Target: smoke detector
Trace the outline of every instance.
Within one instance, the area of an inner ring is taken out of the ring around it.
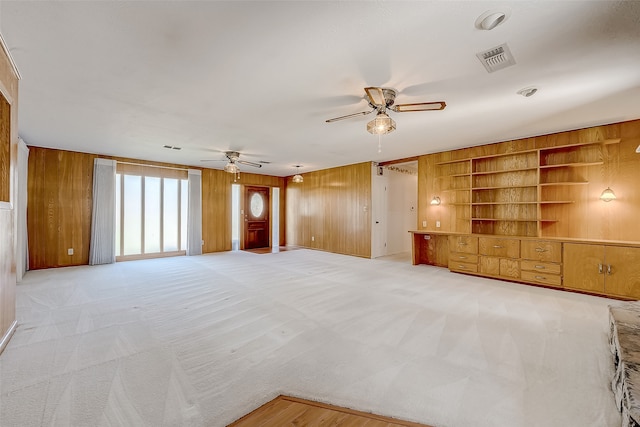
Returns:
[[[535,94],[538,90],[536,87],[527,87],[517,91],[517,94],[521,95],[525,97],[529,97]]]
[[[479,16],[475,23],[475,26],[477,29],[490,31],[496,27],[504,22],[508,17],[506,13],[501,11],[494,11],[488,11]]]
[[[482,52],[477,53],[476,55],[485,68],[490,73],[514,65],[516,63],[507,44],[506,43]]]

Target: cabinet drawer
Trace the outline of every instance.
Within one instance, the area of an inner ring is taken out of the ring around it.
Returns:
[[[525,281],[544,284],[554,286],[561,286],[561,276],[559,275],[544,273],[528,271],[523,270],[521,273],[521,280]]]
[[[561,263],[561,242],[526,240],[521,241],[521,256],[523,259]]]
[[[514,258],[519,258],[520,252],[520,239],[513,239],[491,238],[481,237],[479,240],[479,253],[483,255]]]
[[[477,254],[478,250],[478,238],[470,236],[457,236],[449,235],[449,247],[450,251],[455,252],[468,253],[473,254]]]
[[[473,264],[469,263],[461,262],[450,260],[448,266],[451,271],[472,272],[477,274],[478,268],[477,264]]]
[[[547,274],[561,274],[561,265],[557,264],[542,262],[533,261],[527,260],[521,260],[521,269],[524,270],[537,272]]]
[[[462,253],[453,253],[453,252],[449,254],[449,258],[451,261],[468,263],[477,264],[478,260],[478,256],[474,254]]]

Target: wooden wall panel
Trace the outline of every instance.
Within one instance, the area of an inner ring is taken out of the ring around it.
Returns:
[[[542,205],[541,210],[542,218],[557,218],[557,222],[542,223],[540,233],[541,237],[554,237],[629,241],[640,242],[640,227],[637,220],[640,210],[640,156],[635,151],[640,144],[640,120],[636,120],[534,137],[426,155],[419,157],[418,198],[419,211],[417,229],[421,229],[469,233],[466,222],[458,220],[455,213],[460,211],[450,193],[440,191],[435,163],[481,156],[508,153],[524,150],[537,149],[580,144],[619,138],[621,143],[597,147],[602,155],[590,153],[589,157],[600,157],[604,164],[546,172],[552,174],[565,174],[565,180],[588,181],[587,185],[540,187],[543,200],[571,200],[575,203],[556,205]],[[614,191],[619,199],[608,203],[599,200],[600,193],[609,185]],[[434,194],[442,198],[442,205],[432,207],[429,203]],[[441,228],[435,229],[435,220],[441,221]],[[422,221],[427,221],[427,227],[422,227]]]
[[[28,178],[28,206],[27,217],[29,244],[29,264],[32,269],[88,264],[91,221],[93,173],[93,162],[97,155],[34,147],[30,147]],[[68,248],[73,248],[75,254],[67,255]]]
[[[186,166],[153,162],[35,147],[31,147],[29,156],[28,199],[29,259],[31,269],[36,269],[88,264],[89,254],[92,204],[93,164],[96,156],[126,162],[182,168]],[[204,253],[231,250],[231,186],[234,176],[223,171],[210,169],[202,169]],[[241,173],[239,184],[280,187],[280,244],[285,245],[285,178]],[[68,248],[74,248],[74,255],[67,255]]]
[[[371,163],[362,163],[353,165],[329,169],[303,174],[304,183],[293,183],[289,178],[287,182],[286,201],[287,244],[322,250],[337,253],[367,257],[371,257]]]
[[[4,96],[0,95],[0,201],[6,202],[10,202],[11,170],[11,106]]]
[[[7,102],[0,115],[0,119],[10,121],[3,123],[2,128],[4,138],[0,152],[0,353],[2,351],[13,330],[16,320],[16,297],[15,293],[16,281],[14,209],[17,198],[11,191],[12,183],[17,177],[18,127],[18,79],[8,55],[4,48],[0,48],[0,92]],[[7,112],[6,105],[11,106]]]

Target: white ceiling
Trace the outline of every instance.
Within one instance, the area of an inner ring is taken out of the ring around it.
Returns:
[[[0,2],[0,29],[21,73],[19,109],[19,134],[31,145],[191,165],[223,168],[224,162],[203,164],[200,159],[223,159],[222,150],[240,150],[244,160],[269,162],[258,173],[283,176],[295,174],[293,165],[303,165],[302,172],[366,161],[381,161],[613,122],[640,118],[640,1],[568,1],[280,2],[192,2],[180,1],[44,2]],[[372,115],[326,124],[325,119],[368,110],[363,87],[386,86],[398,90],[397,104],[445,100],[448,108],[441,112],[390,113],[397,123],[397,131],[382,137],[382,153],[377,152],[378,137],[368,133],[365,128]],[[488,74],[474,54],[507,42],[517,65]],[[474,28],[476,19],[490,9],[507,13],[507,21],[490,32]],[[515,93],[528,85],[540,88],[536,95],[527,99]],[[164,149],[165,144],[183,147],[180,151]]]

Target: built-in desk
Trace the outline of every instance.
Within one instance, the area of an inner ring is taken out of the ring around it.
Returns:
[[[425,230],[410,231],[412,238],[412,263],[448,267],[450,271],[541,286],[558,288],[622,299],[640,299],[640,242],[606,241],[600,240],[545,238],[457,233]]]

